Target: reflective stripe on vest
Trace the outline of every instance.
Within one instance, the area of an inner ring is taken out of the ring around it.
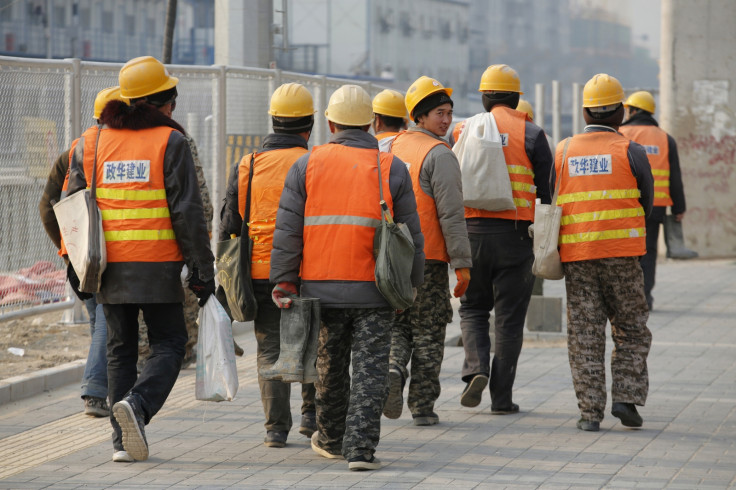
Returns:
[[[270,271],[270,260],[275,222],[280,198],[286,176],[293,163],[308,150],[302,147],[276,149],[256,154],[252,184],[251,201],[249,224],[249,235],[253,242],[251,261],[251,278],[256,279],[268,279]],[[240,217],[244,217],[250,169],[251,153],[241,159],[238,172],[238,202]]]
[[[443,144],[449,148],[446,143],[419,131],[404,131],[394,139],[392,146],[392,152],[407,165],[411,178],[413,188],[417,203],[417,210],[420,220],[421,228],[425,238],[424,250],[426,259],[443,261],[449,263],[450,259],[438,217],[435,200],[422,189],[420,183],[420,173],[428,153],[436,146]]]
[[[667,133],[658,127],[651,125],[624,125],[619,128],[619,132],[629,139],[641,144],[645,149],[651,167],[654,180],[654,196],[653,205],[661,207],[671,206],[673,203],[670,193],[670,174],[669,149]]]
[[[157,262],[182,261],[183,258],[172,227],[164,183],[163,161],[169,138],[173,129],[168,127],[159,127],[141,130],[117,130],[104,128],[100,136],[97,151],[97,202],[101,212],[107,250],[107,262]],[[85,175],[90,186],[95,149],[96,128],[91,128],[84,133],[84,161]]]
[[[559,246],[562,262],[568,262],[612,257],[639,256],[645,254],[645,218],[643,209],[638,200],[640,195],[636,180],[631,170],[628,155],[629,141],[620,135],[610,132],[594,132],[575,135],[568,147],[567,160],[563,167],[562,156],[564,140],[558,145],[555,157],[556,171],[562,175],[557,203],[563,209],[560,229]]]
[[[304,212],[303,248],[301,277],[305,281],[331,280],[360,281],[375,281],[374,239],[376,228],[381,221],[379,186],[377,168],[377,150],[355,148],[337,144],[326,144],[313,148],[307,165],[305,184],[307,197]],[[380,153],[384,200],[393,214],[393,205],[389,184],[389,178],[393,154]]]
[[[534,173],[532,164],[526,152],[525,146],[526,114],[504,106],[497,106],[492,109],[492,113],[496,121],[500,134],[506,135],[503,150],[511,184],[513,201],[517,209],[502,211],[488,211],[469,207],[465,207],[465,218],[481,217],[486,218],[497,218],[515,220],[534,221],[534,207],[536,196],[536,187],[534,183]]]

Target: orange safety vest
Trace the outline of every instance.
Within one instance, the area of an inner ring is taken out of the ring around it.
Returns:
[[[307,166],[305,182],[307,196],[304,212],[303,248],[301,276],[304,281],[336,280],[353,281],[375,281],[374,235],[381,222],[380,194],[377,168],[378,150],[357,148],[336,144],[326,144],[313,148]],[[389,177],[393,155],[381,152],[380,157],[384,199],[393,215],[393,205],[389,184]]]
[[[456,144],[465,126],[465,121],[461,121],[455,124],[452,134],[454,143],[455,142]]]
[[[280,198],[286,176],[293,163],[309,150],[302,147],[287,148],[272,150],[255,154],[254,173],[252,183],[251,202],[249,222],[249,235],[253,242],[251,262],[251,278],[256,279],[268,279],[270,271],[270,260],[275,223]],[[238,202],[240,216],[244,219],[252,153],[243,157],[239,165]]]
[[[421,188],[419,176],[425,160],[429,152],[437,146],[443,144],[449,148],[446,143],[419,131],[405,131],[396,137],[392,144],[391,152],[407,164],[417,204],[417,210],[420,220],[421,229],[425,239],[424,251],[427,260],[439,260],[449,263],[450,259],[438,217],[435,200]]]
[[[644,210],[638,200],[641,194],[629,163],[628,154],[629,140],[613,132],[593,132],[575,135],[569,144],[566,161],[563,166],[562,155],[565,141],[558,143],[555,159],[556,173],[561,174],[557,204],[563,207],[559,239],[559,248],[562,262],[568,262],[615,257],[642,256],[646,251],[646,235]]]
[[[380,141],[381,140],[390,137],[395,136],[400,133],[399,132],[393,131],[385,131],[375,135],[376,139]]]
[[[634,141],[642,145],[646,151],[649,162],[651,167],[654,180],[654,196],[653,205],[661,207],[672,206],[673,202],[670,193],[670,170],[668,140],[667,133],[661,129],[655,126],[639,125],[626,125],[619,128],[619,132],[629,139]]]
[[[513,220],[533,221],[536,195],[536,187],[534,183],[534,170],[525,148],[525,133],[527,117],[525,113],[503,106],[496,106],[491,111],[495,119],[503,141],[503,151],[508,171],[512,189],[512,195],[516,209],[503,211],[489,211],[465,206],[465,218],[497,218]]]
[[[102,129],[97,150],[97,203],[100,209],[105,236],[108,262],[159,262],[182,261],[183,258],[172,227],[164,182],[164,157],[170,134],[175,129],[168,127],[158,127],[142,130],[116,129]],[[89,130],[85,132],[84,151],[84,168],[88,186],[90,185],[95,152],[96,134]]]

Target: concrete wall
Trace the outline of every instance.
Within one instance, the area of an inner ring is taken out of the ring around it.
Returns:
[[[736,30],[733,23],[736,18],[736,2],[729,0],[662,0],[660,99],[661,107],[658,111],[662,128],[677,140],[688,208],[684,223],[686,244],[706,257],[725,256],[736,256],[736,48]]]
[[[273,0],[216,0],[215,5],[215,64],[267,68],[273,59],[272,48]]]

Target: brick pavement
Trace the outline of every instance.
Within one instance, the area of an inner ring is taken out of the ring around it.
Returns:
[[[736,263],[730,260],[666,261],[659,264],[654,309],[648,324],[655,338],[649,359],[650,391],[647,406],[639,410],[645,420],[643,430],[628,430],[608,413],[598,433],[581,432],[574,428],[578,415],[565,348],[557,343],[527,342],[521,354],[514,399],[522,407],[519,415],[491,416],[487,391],[479,408],[460,407],[462,348],[447,346],[441,375],[443,391],[436,408],[442,423],[431,427],[414,427],[407,409],[399,420],[382,419],[382,438],[376,454],[386,465],[379,472],[348,472],[346,462],[323,459],[311,451],[308,440],[293,430],[286,449],[265,448],[262,413],[255,376],[255,346],[250,334],[237,339],[247,352],[238,362],[241,385],[236,401],[217,404],[199,402],[193,399],[194,369],[184,370],[166,406],[146,430],[152,453],[148,461],[129,464],[112,463],[108,421],[82,416],[77,385],[70,385],[16,402],[0,405],[0,488],[138,488],[286,488],[490,488],[727,488],[736,486]],[[546,282],[544,294],[564,296],[563,282]],[[292,396],[292,412],[298,425],[299,401],[297,393]],[[448,330],[448,339],[459,333],[457,318]]]

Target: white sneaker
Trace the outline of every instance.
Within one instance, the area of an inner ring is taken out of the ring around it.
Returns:
[[[124,450],[120,450],[122,451],[115,451],[112,458],[113,462],[132,462],[135,460]]]

